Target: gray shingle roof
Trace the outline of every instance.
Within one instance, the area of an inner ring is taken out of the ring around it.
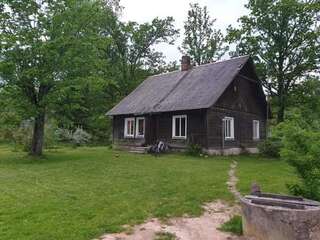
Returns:
[[[178,71],[152,76],[148,78],[143,82],[132,92],[106,114],[108,115],[143,114],[148,113],[162,112],[208,108],[215,103],[249,59],[248,55],[227,60],[198,66],[186,71]]]

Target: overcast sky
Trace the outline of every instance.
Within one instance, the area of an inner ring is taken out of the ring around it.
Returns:
[[[180,29],[180,38],[177,40],[175,45],[161,44],[156,48],[163,52],[167,59],[167,61],[180,60],[181,54],[177,48],[181,44],[183,32],[183,23],[186,19],[189,7],[189,3],[198,3],[202,6],[207,6],[211,17],[216,18],[216,27],[224,31],[229,24],[237,25],[237,20],[240,16],[244,15],[248,12],[244,6],[247,2],[247,0],[196,0],[192,1],[188,0],[121,0],[121,5],[124,7],[122,19],[125,21],[135,21],[139,23],[150,22],[153,18],[158,17],[163,18],[167,16],[172,16],[175,20],[175,26]]]

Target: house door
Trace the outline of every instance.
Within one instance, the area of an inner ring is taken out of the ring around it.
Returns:
[[[156,143],[157,139],[157,117],[154,115],[152,115],[148,117],[148,138],[146,139],[146,143],[150,145]]]

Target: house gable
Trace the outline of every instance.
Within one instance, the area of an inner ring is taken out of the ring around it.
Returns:
[[[213,106],[214,107],[244,112],[266,117],[267,113],[267,104],[263,90],[258,78],[255,73],[254,67],[251,61],[248,61],[224,92]]]

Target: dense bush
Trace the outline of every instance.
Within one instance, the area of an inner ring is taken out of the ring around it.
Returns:
[[[281,139],[277,137],[269,137],[258,145],[259,153],[263,155],[264,156],[269,157],[276,158],[280,157],[280,151],[282,146]]]
[[[313,128],[303,128],[298,122],[290,121],[286,123],[283,123],[281,127],[283,135],[282,141],[283,147],[280,153],[282,158],[286,160],[293,166],[294,166],[298,174],[301,179],[301,183],[288,185],[289,189],[293,194],[297,195],[301,195],[308,198],[320,201],[320,131]]]
[[[55,132],[56,135],[60,142],[69,143],[73,144],[75,146],[80,146],[89,143],[92,137],[91,136],[91,135],[81,128],[79,127],[78,127],[73,131],[71,130],[58,128]]]
[[[188,144],[186,153],[189,155],[194,156],[200,156],[202,153],[202,147],[198,144]]]
[[[81,128],[78,128],[73,132],[72,137],[72,143],[77,146],[83,145],[88,143],[90,141],[91,137],[92,136]]]
[[[63,143],[67,143],[71,141],[72,137],[72,130],[67,129],[63,128],[57,128],[55,132],[55,134],[58,140],[59,141]]]

